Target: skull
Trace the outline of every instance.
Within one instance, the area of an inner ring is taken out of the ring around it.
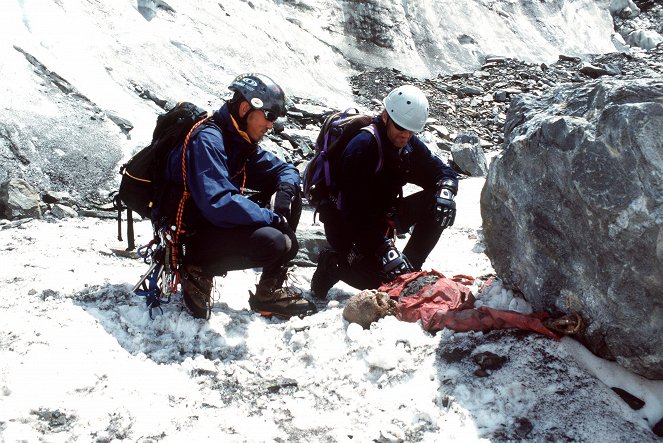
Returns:
[[[386,293],[380,292],[373,290],[365,290],[349,298],[343,312],[343,318],[350,323],[356,323],[360,325],[365,329],[370,328],[370,324],[388,315],[395,315],[396,302],[390,299]]]

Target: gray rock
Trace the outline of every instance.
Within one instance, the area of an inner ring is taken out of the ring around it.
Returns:
[[[481,177],[486,175],[488,170],[487,162],[481,145],[481,141],[476,134],[460,134],[455,140],[451,148],[453,161],[462,172],[470,176]]]
[[[280,139],[273,137],[264,137],[260,143],[261,148],[273,154],[282,160],[288,162],[293,162],[293,160],[291,152],[283,147]]]
[[[579,85],[565,85],[539,96],[521,95],[512,102],[505,127],[505,150],[492,164],[480,199],[487,253],[496,271],[506,283],[520,290],[536,309],[581,313],[588,325],[582,338],[592,351],[648,378],[663,380],[663,205],[663,79],[627,80],[606,79]]]
[[[293,111],[301,113],[303,117],[312,117],[317,119],[321,119],[326,114],[332,112],[332,109],[322,106],[309,104],[299,103],[295,103],[291,108]]]
[[[157,3],[153,0],[137,0],[137,9],[146,20],[150,21],[157,16]]]
[[[38,192],[29,183],[22,179],[10,179],[0,185],[0,210],[5,218],[10,219],[14,219],[30,217],[35,218],[42,218],[42,214],[45,206],[40,197]]]
[[[431,125],[431,126],[442,138],[447,139],[448,139],[450,135],[450,131],[449,130],[446,126],[442,125]]]
[[[613,67],[607,65],[601,66],[597,66],[590,64],[585,64],[578,70],[582,73],[592,78],[597,78],[602,76],[607,75],[615,76],[620,74],[619,70]]]
[[[630,17],[630,16],[639,14],[640,11],[636,4],[631,0],[611,0],[609,5],[609,9],[610,13],[614,15]]]
[[[42,195],[42,200],[46,203],[51,204],[56,203],[60,203],[64,204],[68,206],[72,206],[76,204],[76,200],[67,192],[45,191]]]
[[[509,97],[506,91],[502,90],[497,90],[499,91],[495,91],[493,95],[493,99],[498,102],[505,102],[507,101]]]
[[[0,229],[5,230],[3,229],[8,229],[15,228],[19,226],[29,222],[33,220],[33,218],[25,218],[23,219],[16,220],[12,221],[9,221],[5,219],[0,220]]]
[[[471,96],[481,95],[484,94],[484,89],[478,86],[468,85],[464,85],[459,89],[463,94]]]
[[[293,264],[304,267],[313,267],[317,266],[318,256],[321,250],[328,246],[326,239],[323,234],[317,235],[301,235],[298,231],[298,240],[300,248],[297,255],[293,260]]]
[[[507,59],[508,58],[504,56],[494,55],[487,55],[485,59],[485,63],[488,64],[500,64],[504,63]]]
[[[663,43],[663,37],[658,32],[651,30],[636,30],[627,35],[625,40],[628,45],[642,48],[648,50],[655,48],[659,44]]]
[[[78,213],[73,209],[67,206],[60,204],[54,204],[51,208],[50,213],[55,217],[59,219],[77,217]]]
[[[568,61],[574,63],[580,63],[582,58],[573,56],[568,56],[564,54],[560,54],[557,58],[561,61]]]
[[[299,151],[301,156],[308,157],[312,155],[315,149],[315,141],[318,135],[318,130],[312,130],[288,128],[280,135],[285,139],[289,141],[293,148]]]
[[[125,134],[127,134],[135,127],[129,120],[124,118],[120,116],[116,113],[112,111],[107,111],[106,113],[109,119],[115,123]]]

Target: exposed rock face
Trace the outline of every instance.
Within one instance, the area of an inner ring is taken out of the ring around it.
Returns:
[[[649,378],[663,379],[663,205],[663,79],[645,79],[636,81],[604,80],[553,89],[541,96],[522,95],[513,101],[505,126],[505,151],[491,166],[480,202],[488,254],[498,275],[522,292],[535,308],[580,312],[590,324],[584,338],[593,351]]]
[[[9,101],[10,105],[0,118],[0,155],[5,159],[0,167],[0,182],[20,177],[40,191],[66,192],[80,200],[89,200],[98,198],[99,187],[119,177],[117,165],[121,158],[122,134],[117,125],[107,118],[103,111],[65,79],[49,69],[36,58],[18,47],[14,47],[17,58],[12,59],[12,63],[29,66],[32,71],[30,75],[39,81],[39,86],[21,91],[20,97]]]
[[[333,34],[317,32],[319,38],[335,46],[353,63],[370,67],[391,66],[418,77],[430,77],[439,74],[478,68],[487,54],[498,54],[512,57],[516,56],[527,61],[553,62],[560,52],[578,54],[585,52],[602,53],[615,50],[610,38],[612,31],[612,21],[606,1],[576,0],[571,7],[565,0],[551,0],[544,2],[534,2],[527,0],[479,2],[472,0],[417,2],[403,2],[396,0],[364,1],[347,0],[326,0],[311,3],[317,6],[343,11],[339,21],[331,26],[343,25],[341,43]]]

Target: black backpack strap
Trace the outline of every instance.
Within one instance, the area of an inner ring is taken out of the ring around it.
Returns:
[[[128,244],[127,251],[132,251],[135,247],[135,241],[133,221],[133,211],[127,207],[127,242]]]
[[[123,241],[121,224],[122,222],[122,211],[126,209],[127,213],[127,240],[128,246],[126,250],[129,251],[135,249],[135,239],[133,221],[133,211],[124,205],[123,205],[118,193],[113,197],[113,209],[117,210],[118,236],[117,235],[118,241]]]
[[[122,212],[125,208],[119,196],[119,194],[115,194],[113,198],[113,208],[111,209],[117,210],[117,217],[116,217],[118,228],[118,233],[117,237],[118,241],[123,241],[122,236],[121,224],[122,220]]]
[[[118,234],[117,237],[118,241],[123,241],[122,234],[121,221],[122,223],[122,209],[118,209],[116,220],[117,220],[117,230]]]
[[[361,129],[370,133],[371,133],[375,139],[377,143],[378,151],[378,163],[374,172],[376,173],[380,171],[383,167],[384,157],[381,140],[376,126],[374,123]]]

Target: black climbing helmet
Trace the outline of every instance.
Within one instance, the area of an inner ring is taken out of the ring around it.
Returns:
[[[283,89],[266,75],[254,73],[248,73],[237,76],[230,85],[229,89],[239,94],[256,109],[261,109],[273,112],[278,116],[286,116],[286,110],[285,104],[286,98]]]

